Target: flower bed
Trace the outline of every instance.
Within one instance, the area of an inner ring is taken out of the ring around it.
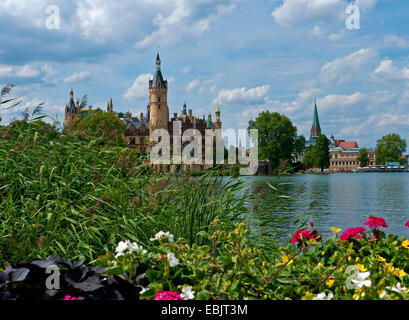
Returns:
[[[335,235],[324,242],[312,222],[310,230],[299,230],[288,244],[271,252],[262,251],[255,247],[242,223],[234,231],[227,233],[221,229],[221,222],[216,219],[212,224],[215,230],[213,234],[200,234],[209,239],[211,245],[189,245],[185,239],[175,240],[173,235],[167,232],[160,232],[151,238],[151,246],[144,248],[135,242],[121,241],[115,251],[99,257],[98,267],[88,268],[81,262],[74,264],[57,257],[51,257],[46,261],[36,261],[29,263],[22,263],[14,269],[10,267],[0,274],[0,299],[45,299],[78,300],[111,299],[174,300],[265,299],[297,299],[320,300],[343,299],[351,300],[372,299],[409,299],[409,277],[409,239],[395,235],[387,235],[380,229],[388,226],[382,218],[371,217],[364,223],[370,230],[362,226],[345,230],[330,228]],[[43,270],[52,264],[61,267],[61,290],[47,290],[45,286],[47,275]]]

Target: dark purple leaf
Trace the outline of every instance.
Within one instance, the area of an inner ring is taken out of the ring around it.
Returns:
[[[30,270],[26,268],[19,268],[12,273],[12,277],[11,281],[14,282],[23,282],[27,277],[30,272]]]

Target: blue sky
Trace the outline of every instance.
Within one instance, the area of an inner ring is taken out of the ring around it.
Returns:
[[[171,114],[180,112],[185,101],[197,116],[214,112],[219,100],[224,128],[246,128],[248,121],[264,110],[277,111],[289,117],[298,128],[299,132],[308,138],[312,122],[314,97],[316,98],[323,132],[339,139],[357,140],[360,146],[374,147],[377,139],[388,133],[396,132],[409,141],[409,2],[402,0],[356,0],[355,4],[360,8],[360,30],[347,30],[344,23],[348,16],[345,11],[351,1],[341,0],[127,0],[120,1],[86,0],[67,1],[58,0],[3,0],[0,4],[0,86],[11,82],[16,85],[12,95],[22,97],[23,103],[18,110],[0,111],[4,124],[20,114],[25,108],[44,102],[44,111],[62,120],[70,89],[74,89],[76,98],[87,94],[89,103],[96,107],[104,107],[112,96],[115,110],[137,114],[145,110],[148,102],[147,80],[155,69],[156,47],[160,46],[163,74],[169,81],[168,102]],[[50,13],[45,10],[50,5],[58,6],[60,21],[59,29],[47,29]]]

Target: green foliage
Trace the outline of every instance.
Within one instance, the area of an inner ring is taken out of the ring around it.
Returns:
[[[263,110],[255,120],[249,121],[248,130],[253,129],[258,129],[259,159],[265,159],[270,161],[273,170],[277,169],[282,161],[289,160],[287,161],[292,161],[294,152],[300,152],[300,146],[302,143],[302,138],[297,137],[297,129],[287,117],[276,112],[272,113]]]
[[[310,148],[305,152],[304,157],[302,163],[304,164],[306,168],[312,168],[314,165],[314,149],[312,148]]]
[[[384,136],[377,141],[376,152],[376,159],[377,163],[383,165],[387,162],[399,162],[401,157],[406,150],[407,144],[406,139],[402,139],[398,134],[392,133],[394,134],[389,134]]]
[[[359,152],[359,155],[357,159],[360,163],[361,168],[362,167],[366,167],[369,163],[369,161],[368,150],[365,148],[361,148]]]
[[[162,237],[144,253],[138,251],[116,259],[112,253],[108,253],[99,259],[101,265],[109,266],[111,274],[121,274],[125,271],[131,274],[136,274],[135,270],[142,264],[150,266],[146,276],[149,281],[140,297],[149,300],[154,299],[159,291],[176,291],[181,292],[183,288],[190,287],[195,293],[195,299],[201,300],[274,299],[316,300],[329,295],[335,300],[379,300],[383,298],[393,300],[409,299],[409,275],[409,240],[393,235],[377,240],[370,236],[371,232],[379,234],[379,230],[367,231],[366,238],[342,241],[338,240],[338,230],[334,230],[334,237],[322,242],[313,239],[303,241],[304,245],[299,247],[290,243],[267,253],[258,249],[249,236],[249,232],[241,223],[231,232],[222,231],[222,223],[217,219],[211,223],[215,232],[211,234],[201,234],[208,237],[210,244],[199,246],[195,244],[191,245],[181,238],[174,242],[169,242],[167,237]],[[399,293],[398,287],[404,288]]]
[[[314,148],[313,147],[314,164],[316,167],[321,169],[321,173],[326,167],[327,169],[330,165],[329,143],[329,141],[325,135],[320,135],[317,139]]]
[[[81,136],[88,135],[92,137],[103,137],[102,141],[105,143],[114,142],[119,146],[122,146],[123,144],[122,136],[125,130],[125,125],[114,113],[106,112],[100,112],[91,110],[87,110],[87,115],[76,120],[73,125],[73,130],[81,132]]]

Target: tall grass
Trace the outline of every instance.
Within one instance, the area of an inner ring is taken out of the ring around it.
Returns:
[[[32,121],[15,121],[10,126],[0,128],[0,269],[6,262],[14,263],[24,260],[43,259],[52,254],[62,256],[71,260],[82,259],[92,261],[105,252],[113,249],[120,240],[129,239],[145,246],[151,245],[149,239],[160,230],[169,231],[194,243],[202,243],[206,241],[197,234],[201,231],[209,231],[209,223],[216,217],[226,222],[227,229],[236,221],[247,214],[244,198],[236,196],[234,190],[240,187],[241,183],[233,180],[222,187],[218,178],[204,177],[187,180],[179,176],[156,177],[150,174],[149,170],[130,149],[106,145],[99,137],[80,138],[74,135],[64,135],[40,120]]]

